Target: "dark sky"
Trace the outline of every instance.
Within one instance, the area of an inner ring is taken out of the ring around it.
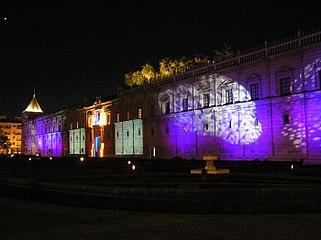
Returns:
[[[166,57],[179,58],[184,56],[189,57],[202,54],[212,58],[214,49],[221,49],[225,42],[234,49],[246,49],[262,43],[266,40],[273,40],[295,34],[298,29],[307,30],[321,26],[321,6],[317,2],[277,1],[252,1],[253,3],[238,1],[159,1],[108,1],[44,1],[17,1],[11,0],[7,2],[2,0],[0,4],[0,84],[0,115],[11,117],[21,114],[31,100],[35,85],[37,98],[43,110],[48,113],[70,106],[81,103],[85,96],[93,97],[101,95],[106,96],[114,95],[119,84],[123,82],[125,73],[138,70],[144,63],[149,63],[157,70],[159,60]]]

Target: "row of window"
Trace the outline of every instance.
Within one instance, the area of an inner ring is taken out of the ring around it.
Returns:
[[[8,129],[13,128],[21,129],[22,127],[22,125],[0,125],[0,128],[4,128]]]
[[[290,118],[288,114],[284,114],[283,117],[283,123],[285,124],[289,124],[290,122]],[[258,117],[256,117],[253,122],[254,127],[255,126],[258,126],[259,122],[259,121]],[[209,126],[208,123],[204,123],[203,128],[204,132],[205,131],[209,130]],[[170,131],[169,126],[166,126],[165,129],[166,134],[169,134]],[[232,120],[229,120],[228,123],[229,128],[232,128]],[[154,135],[154,129],[152,126],[150,130],[151,135]],[[185,124],[183,127],[183,131],[186,132],[187,132],[187,127]],[[128,134],[127,135],[128,137]]]
[[[292,90],[292,85],[291,80],[288,76],[287,78],[283,78],[279,79],[279,83],[280,95],[286,95],[291,94]],[[252,83],[249,87],[250,92],[249,93],[252,100],[260,99],[260,85],[257,81],[256,83]],[[224,98],[223,102],[226,104],[230,104],[234,103],[233,88],[226,88],[222,94]],[[205,108],[210,106],[210,93],[205,93],[201,95],[200,103],[200,107]],[[181,106],[181,111],[189,111],[189,100],[187,97],[182,99]],[[168,101],[163,104],[162,108],[164,114],[170,114],[171,112],[170,101]],[[153,117],[155,113],[155,105],[151,103],[149,111],[149,117]],[[142,119],[142,108],[138,108],[136,115],[138,119]],[[129,109],[126,113],[126,121],[131,120],[131,112]],[[116,114],[116,123],[121,121],[119,111]],[[107,124],[111,124],[111,119],[110,114],[107,114]],[[99,123],[101,117],[99,112],[96,113],[96,119]],[[318,72],[320,79],[321,77],[321,71]]]
[[[280,79],[280,94],[283,95],[287,95],[291,93],[291,82],[290,78],[284,78]],[[260,88],[259,83],[254,83],[250,85],[250,95],[252,100],[255,100],[260,98]],[[225,90],[225,102],[226,104],[230,104],[234,102],[233,92],[233,88],[230,88]],[[201,107],[205,108],[210,106],[210,93],[206,93],[202,95],[202,105]],[[184,98],[182,101],[182,111],[187,111],[188,109],[188,98]],[[164,105],[164,113],[169,115],[170,111],[170,104],[171,103],[167,102]]]
[[[128,129],[126,132],[127,139],[128,138],[130,137],[130,133]],[[141,136],[141,131],[139,128],[137,131],[138,136]],[[116,137],[119,138],[119,133],[117,130],[116,135]]]
[[[286,95],[291,93],[291,83],[290,78],[284,78],[280,79],[280,94],[282,95]],[[254,83],[250,85],[250,93],[251,99],[255,100],[260,98],[260,88],[259,83]],[[230,88],[225,90],[225,102],[226,104],[230,104],[234,102],[233,92],[233,88]],[[210,106],[210,93],[206,93],[202,95],[202,105],[201,107],[205,108]],[[170,102],[168,101],[164,103],[163,108],[163,114],[167,114],[171,113]],[[182,111],[188,111],[189,106],[188,103],[188,98],[183,98],[182,101]],[[154,104],[150,105],[150,116],[153,117],[155,109]],[[142,118],[142,109],[138,107],[138,114],[137,112],[138,118]],[[130,111],[127,111],[126,116],[126,120],[130,120]],[[121,114],[117,113],[116,120],[118,123],[120,120],[120,115]]]
[[[210,106],[210,93],[206,93],[202,95],[202,107],[205,108]],[[227,91],[226,89],[226,103],[233,103],[234,98],[233,97],[233,91],[232,89],[228,89]],[[168,101],[169,102],[165,102],[163,106],[163,110],[164,114],[168,114],[171,113],[170,102]],[[188,103],[188,98],[184,98],[183,100],[182,98],[182,111],[188,111],[189,106]],[[251,89],[253,88],[253,94],[256,94],[254,98],[258,98],[259,90],[258,84],[252,84],[254,85]],[[154,104],[150,104],[150,117],[153,117],[155,112],[155,108]],[[138,119],[142,119],[142,108],[138,108],[137,111],[137,115]],[[116,122],[120,122],[120,114],[118,111],[116,114]],[[126,120],[130,120],[130,111],[126,111]]]
[[[137,117],[138,119],[142,119],[142,113],[143,115],[142,110],[142,108],[138,108],[137,111]],[[126,113],[126,118],[127,122],[129,120],[131,120],[130,112],[129,109]],[[118,111],[116,114],[116,122],[120,122],[120,114]],[[154,110],[154,105],[153,108]]]

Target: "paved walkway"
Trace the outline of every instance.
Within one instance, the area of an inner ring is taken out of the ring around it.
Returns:
[[[246,214],[242,215],[188,215],[153,213],[120,211],[115,211],[95,209],[77,208],[42,203],[38,203],[0,197],[0,239],[7,240],[16,239],[31,240],[61,239],[65,240],[74,239],[80,240],[85,239],[111,239],[115,240],[120,239],[146,240],[171,239],[179,240],[198,239],[221,240],[230,239],[259,240],[284,239],[289,240],[293,239],[308,240],[313,239],[317,240],[321,239],[321,214],[286,214],[250,215]]]

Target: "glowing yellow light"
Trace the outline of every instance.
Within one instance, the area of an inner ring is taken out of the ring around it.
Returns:
[[[91,151],[90,149],[91,155],[91,157],[94,157],[94,144],[92,142]]]

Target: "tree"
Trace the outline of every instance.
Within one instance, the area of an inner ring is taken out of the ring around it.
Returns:
[[[186,57],[182,57],[181,59],[180,57],[179,63],[178,70],[179,68],[179,73],[182,73],[188,71],[192,68],[193,61],[190,59]]]
[[[2,134],[4,133],[0,132],[0,149],[2,150],[1,153],[4,154],[4,152],[8,153],[8,149],[11,147],[11,143],[9,141],[9,137]]]
[[[141,74],[142,75],[144,79],[145,78],[148,83],[155,79],[156,77],[156,73],[153,67],[149,64],[146,64],[142,67]]]
[[[223,61],[229,59],[233,57],[233,53],[232,48],[231,46],[227,46],[227,45],[228,44],[224,43],[223,49],[219,50],[214,50],[214,61],[216,62]]]
[[[125,79],[124,84],[130,87],[133,87],[133,81],[132,77],[133,73],[131,72],[125,74]]]
[[[144,84],[149,83],[159,78],[166,78],[174,75],[183,73],[192,69],[210,64],[210,61],[208,57],[200,56],[202,55],[198,55],[191,59],[184,57],[177,59],[172,60],[171,58],[165,58],[159,61],[159,71],[155,71],[155,69],[150,64],[146,64],[142,67],[140,71],[126,73],[124,83],[127,86],[131,87],[140,86]]]
[[[134,72],[132,75],[132,80],[133,86],[140,86],[144,84],[145,80],[145,79],[142,74],[141,71],[137,70],[139,71]]]
[[[200,55],[196,55],[194,58],[194,62],[197,67],[202,66],[206,66],[210,64],[212,62],[209,59],[209,57]]]
[[[189,58],[183,57],[179,59],[172,60],[170,65],[172,73],[177,74],[183,73],[191,69],[192,63],[192,62]]]
[[[160,59],[159,66],[159,74],[161,78],[164,78],[169,77],[174,74],[175,71],[172,65],[173,63],[173,61],[169,58],[165,58],[161,60]]]

